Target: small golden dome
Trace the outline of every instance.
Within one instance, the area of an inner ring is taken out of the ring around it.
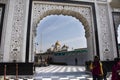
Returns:
[[[60,42],[58,41],[54,44],[58,46],[59,45],[60,47]]]

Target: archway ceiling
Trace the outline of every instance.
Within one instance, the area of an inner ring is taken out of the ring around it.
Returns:
[[[110,5],[115,8],[120,8],[120,0],[110,0]]]

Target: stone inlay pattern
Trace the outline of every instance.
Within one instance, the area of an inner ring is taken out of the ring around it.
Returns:
[[[58,3],[60,4],[56,3],[51,3],[53,2],[49,3],[45,2],[33,1],[32,18],[33,18],[32,21],[33,21],[32,23],[33,31],[35,31],[37,26],[37,25],[41,19],[49,15],[59,15],[61,14],[75,17],[79,19],[83,24],[86,32],[87,34],[86,36],[90,35],[89,32],[92,25],[92,9],[90,5],[82,5],[78,4],[80,5],[75,4],[77,5],[72,4]]]
[[[22,60],[20,59],[21,57],[22,52],[21,54],[21,48],[23,44],[22,45],[23,41],[24,25],[25,22],[24,21],[25,7],[24,9],[26,2],[26,0],[15,0],[14,10],[13,14],[14,12],[12,27],[11,39],[10,44],[10,61],[16,60],[17,61]]]
[[[108,59],[112,59],[113,58],[113,54],[110,52],[112,52],[111,49],[111,40],[109,27],[109,23],[108,16],[109,18],[108,13],[107,9],[108,11],[108,9],[106,4],[100,4],[98,5],[99,15],[99,16],[100,30],[101,28],[100,32],[101,30],[100,36],[101,38],[100,39],[102,43],[102,47],[100,48],[102,48],[102,52],[104,57],[104,60]]]

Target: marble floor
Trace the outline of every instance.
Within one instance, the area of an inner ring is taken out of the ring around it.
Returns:
[[[54,65],[48,65],[50,66],[42,67],[36,67],[35,70],[34,75],[27,75],[23,76],[19,75],[18,78],[18,80],[92,80],[92,77],[90,72],[85,71],[85,67],[83,66],[68,66]],[[10,75],[5,77],[10,78],[7,80],[15,80],[16,76],[10,76]],[[4,77],[2,76],[1,75],[0,80],[4,80]],[[111,77],[109,74],[108,79],[109,80],[110,80],[110,76]]]

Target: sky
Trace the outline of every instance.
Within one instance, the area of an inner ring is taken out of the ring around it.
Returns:
[[[83,48],[87,47],[86,39],[85,36],[85,32],[84,28],[82,24],[79,20],[74,17],[70,16],[58,15],[51,15],[46,17],[45,17],[41,20],[37,26],[37,35],[35,41],[35,42],[39,44],[36,46],[37,52],[41,52],[39,51],[42,50],[44,52],[53,45],[54,45],[56,41],[59,41],[62,47],[64,44],[68,46],[70,48],[67,50],[71,50],[79,48]]]

